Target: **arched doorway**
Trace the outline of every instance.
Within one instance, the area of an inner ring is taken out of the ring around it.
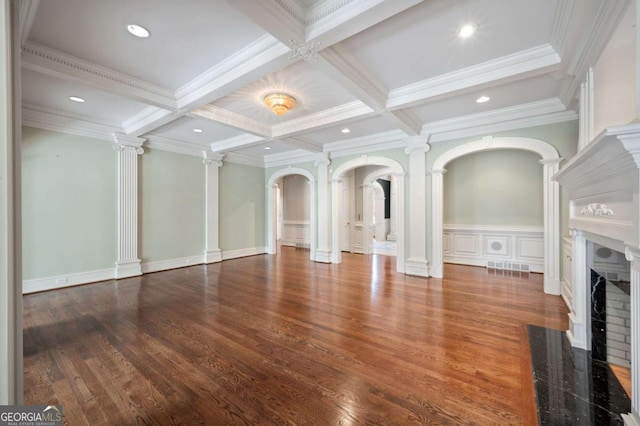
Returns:
[[[366,176],[363,181],[363,186],[364,222],[368,224],[372,223],[373,207],[377,198],[379,203],[381,197],[384,201],[384,193],[376,180],[382,177],[390,177],[392,188],[390,192],[397,193],[397,178],[391,169],[387,167],[375,171]],[[395,224],[398,214],[398,209],[397,202],[390,194],[391,222],[389,233],[393,232],[393,241],[395,241],[396,236]],[[365,236],[367,243],[367,247],[366,254],[370,254],[373,235],[370,228],[366,227],[367,232]],[[377,220],[384,219],[384,214],[379,214]],[[382,206],[382,212],[384,212],[384,206]]]
[[[543,176],[544,244],[544,292],[550,294],[560,295],[560,249],[559,184],[551,179],[559,169],[559,164],[562,160],[555,148],[546,142],[537,139],[517,137],[502,137],[496,138],[486,137],[481,140],[467,143],[456,147],[441,154],[435,161],[431,171],[432,189],[432,251],[431,255],[432,261],[431,275],[437,278],[443,278],[443,175],[446,171],[445,166],[450,162],[459,157],[476,152],[500,149],[519,149],[533,152],[541,156],[540,162],[544,167]]]
[[[401,164],[394,160],[388,158],[364,155],[364,156],[348,161],[336,168],[331,175],[332,201],[332,219],[331,223],[332,233],[332,248],[331,259],[332,263],[341,263],[340,233],[341,234],[340,224],[337,219],[340,214],[340,206],[342,202],[342,177],[350,170],[360,167],[373,165],[384,166],[386,175],[392,175],[396,177],[397,185],[397,246],[396,271],[402,273],[405,271],[404,240],[405,233],[404,226],[405,209],[404,196],[404,177],[405,173]],[[366,178],[373,180],[374,173]]]
[[[305,169],[299,168],[287,168],[276,172],[269,178],[267,190],[267,254],[277,254],[277,223],[278,187],[276,182],[283,177],[290,175],[300,175],[306,178],[309,182],[309,187],[310,191],[309,196],[310,228],[310,260],[315,261],[316,245],[316,210],[316,182],[315,178],[311,172]]]

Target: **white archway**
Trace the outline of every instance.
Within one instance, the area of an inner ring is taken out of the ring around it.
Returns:
[[[404,180],[405,172],[401,164],[394,160],[384,157],[364,155],[355,159],[346,162],[336,168],[332,174],[331,184],[332,188],[332,217],[331,225],[332,233],[332,244],[331,263],[341,263],[340,236],[340,225],[338,219],[340,211],[342,178],[347,171],[364,166],[373,165],[386,167],[386,174],[396,176],[398,197],[397,208],[397,229],[398,233],[397,242],[396,271],[404,274],[405,268],[404,240],[405,234],[404,226],[405,212],[405,206],[404,199],[405,195],[404,186]],[[368,179],[379,173],[379,170],[367,176]]]
[[[432,181],[432,269],[431,275],[437,278],[442,278],[443,274],[443,175],[446,171],[445,166],[454,159],[476,152],[501,149],[516,149],[530,151],[542,156],[540,162],[544,168],[543,179],[544,241],[544,293],[560,295],[560,219],[559,184],[551,179],[559,169],[559,165],[562,160],[555,148],[547,142],[531,138],[517,137],[486,137],[481,140],[467,143],[448,150],[437,158],[430,173]]]
[[[312,173],[305,169],[292,167],[276,171],[269,179],[267,190],[267,254],[277,254],[277,241],[276,237],[277,221],[277,186],[276,181],[284,176],[293,175],[301,175],[308,179],[310,186],[309,202],[310,204],[310,259],[315,262],[316,244],[316,210],[316,180]]]
[[[369,227],[368,227],[372,220],[371,215],[373,203],[373,185],[377,179],[383,176],[393,175],[393,171],[388,167],[375,171],[366,176],[363,181],[363,222],[368,225],[365,228],[365,235],[364,239],[367,243],[365,246],[365,254],[370,254],[370,247],[372,236]],[[393,212],[394,216],[397,212]]]

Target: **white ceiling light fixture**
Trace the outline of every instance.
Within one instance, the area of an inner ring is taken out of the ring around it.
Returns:
[[[340,131],[345,134],[346,134],[350,133],[350,129],[349,128],[345,128]]]
[[[194,127],[193,132],[198,133],[203,133],[203,130],[199,128],[195,128]]]
[[[460,28],[458,32],[458,36],[461,38],[468,38],[472,36],[475,32],[477,28],[474,24],[466,24]]]
[[[128,32],[137,37],[142,38],[146,38],[150,36],[150,31],[145,28],[139,25],[135,24],[128,24],[127,27]]]
[[[85,99],[77,96],[70,96],[69,99],[70,100],[74,102],[81,103],[85,103],[86,101]]]
[[[485,103],[489,101],[490,99],[490,97],[484,95],[476,99],[476,102],[479,103]]]

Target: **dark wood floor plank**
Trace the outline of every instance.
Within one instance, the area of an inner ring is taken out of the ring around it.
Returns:
[[[345,254],[341,266],[308,262],[308,251],[285,248],[276,256],[257,256],[26,296],[24,300],[25,370],[25,401],[34,404],[56,402],[63,405],[67,424],[440,424],[536,424],[526,324],[533,324],[562,329],[567,327],[567,310],[559,297],[543,294],[541,275],[496,273],[480,268],[445,265],[445,279],[424,279],[395,273],[395,258]]]

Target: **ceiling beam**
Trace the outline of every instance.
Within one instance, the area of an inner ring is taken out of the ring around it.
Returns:
[[[137,114],[131,117],[123,123],[122,127],[127,135],[136,136],[141,136],[182,117],[187,113],[183,110],[173,111],[155,107],[153,106],[149,106]]]
[[[190,112],[189,115],[196,116],[211,120],[243,131],[263,138],[271,138],[271,128],[270,126],[247,117],[219,107],[210,104],[206,104]]]
[[[22,0],[20,6],[20,46],[23,46],[26,42],[28,38],[32,28],[40,1],[41,0]]]
[[[255,135],[244,134],[219,141],[213,142],[210,145],[212,151],[217,152],[225,152],[230,151],[241,148],[246,148],[257,145],[266,141],[266,139]]]
[[[31,42],[26,42],[22,49],[22,67],[34,71],[68,81],[74,81],[87,84],[110,93],[158,107],[173,110],[177,109],[173,92],[167,89],[107,68],[83,60],[48,47]]]
[[[286,138],[279,140],[281,142],[285,144],[293,147],[298,148],[311,152],[318,152],[316,153],[322,152],[322,147],[301,136],[293,137]]]
[[[257,25],[277,39],[288,45],[290,40],[300,41],[301,42],[305,40],[305,12],[296,0],[227,0],[228,4],[243,14]]]

